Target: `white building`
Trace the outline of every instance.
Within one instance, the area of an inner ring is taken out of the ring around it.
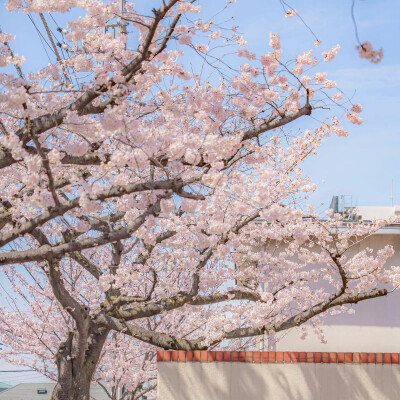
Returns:
[[[12,387],[0,393],[0,400],[49,400],[54,389],[56,383],[23,383]],[[110,397],[106,393],[102,387],[98,385],[92,385],[91,390],[90,400],[110,400]]]
[[[304,340],[300,338],[300,334],[298,328],[276,334],[276,343],[270,341],[269,346],[270,350],[285,351],[310,351],[359,352],[400,352],[400,291],[396,291],[384,297],[364,301],[352,306],[355,311],[355,315],[341,314],[324,318],[324,334],[327,344],[322,343],[312,331]],[[378,250],[389,244],[393,246],[395,253],[393,257],[387,261],[387,266],[400,265],[400,225],[392,225],[381,229],[375,234],[354,247],[351,251],[356,253],[367,247]],[[386,207],[375,207],[359,206],[356,220],[369,221],[376,219],[383,219],[400,215],[400,206]],[[339,208],[334,211],[346,211]]]
[[[178,351],[166,352],[158,351],[158,400],[240,400],[248,398],[254,400],[392,400],[400,398],[400,290],[383,297],[363,301],[354,306],[355,314],[341,314],[325,317],[324,335],[327,343],[322,343],[315,334],[310,333],[305,340],[300,339],[301,333],[295,329],[278,333],[275,338],[257,350],[270,350],[251,352],[184,352]],[[388,244],[394,246],[395,253],[386,265],[400,265],[400,224],[385,227],[350,250],[356,253],[367,247],[377,250]],[[400,215],[400,206],[392,207],[358,207],[358,213],[353,219],[354,223]],[[346,211],[340,197],[335,197],[331,206],[337,212]]]

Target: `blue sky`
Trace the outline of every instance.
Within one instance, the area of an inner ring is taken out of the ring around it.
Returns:
[[[320,50],[326,50],[339,43],[342,49],[332,63],[323,64],[323,70],[328,73],[328,78],[336,80],[339,88],[356,103],[362,103],[364,110],[361,115],[365,122],[360,126],[346,124],[345,128],[351,132],[348,138],[331,137],[320,150],[318,155],[305,163],[304,170],[319,186],[318,191],[311,197],[311,202],[321,210],[327,207],[333,194],[352,195],[359,205],[390,205],[391,189],[391,180],[394,179],[394,203],[400,205],[400,129],[397,117],[400,106],[400,26],[399,22],[400,0],[356,0],[356,17],[361,41],[369,40],[375,48],[384,47],[384,57],[382,62],[376,65],[358,57],[355,49],[356,41],[350,12],[351,0],[290,0],[291,7],[296,9],[322,42]],[[315,39],[298,17],[286,19],[279,0],[237,0],[224,15],[232,15],[248,43],[249,49],[263,55],[268,48],[268,32],[280,33],[284,52],[290,58],[313,47]],[[26,15],[11,15],[5,11],[4,0],[0,0],[0,24],[3,31],[17,35],[13,47],[18,54],[26,56],[27,62],[24,68],[26,72],[47,64],[48,60],[33,26]],[[223,7],[226,0],[200,0],[206,14],[211,14]],[[0,382],[11,378],[13,382],[44,379],[34,375],[7,376],[1,373]],[[310,119],[299,122],[293,129],[312,127],[316,124]],[[137,4],[141,7],[160,3],[153,0],[137,0]],[[61,26],[65,19],[59,15],[54,16]],[[343,110],[337,109],[339,119],[344,120]],[[11,369],[5,364],[0,362],[0,369]],[[37,24],[43,32],[39,19],[35,17]]]
[[[329,48],[337,43],[341,44],[341,50],[335,60],[322,66],[330,78],[337,81],[338,87],[351,97],[354,103],[361,103],[364,108],[362,115],[364,123],[360,126],[345,124],[351,135],[347,138],[330,138],[319,151],[319,155],[306,163],[304,170],[319,184],[319,188],[310,201],[317,205],[323,202],[328,205],[333,194],[352,195],[354,199],[358,199],[358,205],[390,205],[391,189],[391,180],[394,179],[394,202],[400,205],[400,129],[396,119],[400,104],[400,44],[398,39],[400,35],[400,2],[393,0],[356,0],[355,13],[361,41],[369,40],[375,48],[384,48],[384,57],[381,63],[376,65],[358,57],[355,48],[356,43],[350,11],[351,0],[290,0],[291,6],[296,9],[322,42],[321,49]],[[298,18],[284,18],[279,1],[239,0],[237,4],[236,20],[244,33],[250,47],[258,51],[264,50],[267,45],[266,33],[270,31],[281,34],[283,51],[291,54],[312,48],[315,40],[308,30]],[[344,120],[342,110],[336,109],[339,120]],[[301,127],[306,127],[308,123],[302,120]]]
[[[364,108],[363,114],[364,122],[360,127],[344,123],[351,134],[348,138],[330,138],[320,150],[319,155],[305,163],[304,169],[320,187],[310,201],[315,205],[329,204],[332,194],[347,194],[358,200],[358,205],[390,205],[391,189],[391,180],[394,179],[394,201],[400,205],[400,158],[398,152],[400,148],[400,131],[395,116],[400,105],[400,40],[400,26],[398,22],[400,13],[400,0],[356,0],[355,12],[361,41],[369,40],[376,49],[384,48],[384,61],[376,65],[358,57],[355,48],[356,42],[350,10],[352,0],[290,0],[290,5],[297,11],[322,42],[318,50],[313,45],[316,40],[299,18],[285,18],[280,0],[238,0],[219,19],[234,15],[234,23],[247,40],[249,49],[261,54],[268,50],[268,32],[280,33],[284,53],[289,59],[306,50],[311,49],[323,51],[339,43],[342,49],[332,63],[325,63],[315,71],[323,70],[328,73],[328,78],[336,80],[339,88],[355,103],[361,103]],[[13,45],[17,53],[26,57],[25,72],[47,64],[48,60],[34,28],[27,16],[6,13],[3,5],[0,9],[0,21],[2,29],[16,35],[16,40]],[[212,15],[224,6],[225,0],[201,0],[205,16]],[[159,3],[155,0],[140,0],[135,3],[143,10]],[[316,125],[308,119],[293,125],[293,129],[302,128],[311,128]],[[55,13],[55,18],[62,27],[65,22],[65,17]],[[343,110],[335,109],[339,120],[345,121]],[[43,31],[39,18],[35,17],[37,25]],[[317,112],[313,115],[318,119],[322,114]]]

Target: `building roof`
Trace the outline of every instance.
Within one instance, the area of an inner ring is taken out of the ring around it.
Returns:
[[[342,195],[338,196],[336,195],[332,197],[332,199],[329,208],[333,210],[334,213],[338,213],[345,214],[350,211],[357,209],[357,214],[352,216],[352,220],[363,221],[371,221],[375,219],[387,219],[393,217],[400,216],[400,205],[384,206],[359,206],[352,200],[352,196],[346,196]]]
[[[6,390],[12,386],[8,384],[3,382],[0,382],[0,393]]]
[[[0,393],[0,400],[50,400],[52,392],[55,386],[55,383],[22,383],[8,389]],[[105,392],[100,386],[96,385],[92,385],[91,390],[91,400],[109,400],[109,398]]]
[[[377,206],[358,206],[357,208],[358,210],[357,215],[359,215],[362,220],[384,219],[392,217],[399,216],[400,214],[400,206],[383,207]]]
[[[4,382],[0,382],[0,388],[9,388],[13,386]]]

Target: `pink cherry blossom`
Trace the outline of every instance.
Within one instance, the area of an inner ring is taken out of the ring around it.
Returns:
[[[382,47],[379,51],[373,49],[372,44],[367,41],[362,44],[363,45],[357,46],[356,47],[356,48],[359,52],[360,57],[363,58],[370,60],[371,62],[376,64],[380,62],[383,58],[383,51]]]
[[[285,17],[288,18],[294,17],[298,15],[297,10],[288,10],[286,13]]]
[[[192,43],[192,37],[189,35],[184,35],[179,38],[179,43],[183,45],[188,45]]]
[[[336,87],[336,82],[334,81],[329,80],[325,80],[324,85],[325,88],[332,88]]]
[[[328,313],[352,313],[347,305],[386,294],[381,285],[394,289],[400,285],[400,268],[386,266],[394,250],[389,246],[349,256],[351,246],[399,219],[349,224],[345,216],[331,212],[320,214],[305,202],[317,186],[303,171],[303,162],[318,154],[320,146],[329,146],[329,137],[349,135],[332,111],[320,104],[327,104],[327,89],[337,86],[325,73],[314,71],[318,61],[332,61],[340,46],[317,56],[299,44],[299,54],[281,47],[279,33],[269,35],[270,52],[250,51],[255,44],[235,26],[208,15],[215,9],[203,10],[190,0],[156,0],[152,5],[128,3],[122,17],[118,1],[76,0],[7,0],[8,11],[28,14],[62,13],[64,59],[37,58],[26,63],[13,50],[13,34],[0,33],[0,170],[0,262],[3,286],[0,314],[0,358],[37,371],[58,383],[51,398],[78,400],[90,397],[90,382],[108,381],[114,400],[122,387],[129,391],[125,398],[155,398],[156,349],[199,350],[214,348],[239,349],[245,340],[251,348],[255,343],[254,331],[266,336],[304,324],[322,338],[322,318]],[[361,106],[355,103],[346,118],[354,124],[361,124]],[[369,59],[376,61],[380,56],[367,46]],[[331,98],[345,108],[340,91]],[[113,24],[120,16],[127,26]],[[294,17],[298,12],[291,9],[286,17]],[[223,5],[229,13],[231,0]],[[19,36],[25,33],[14,27]]]
[[[280,41],[280,36],[281,35],[277,34],[270,33],[269,36],[270,40],[269,42],[269,46],[276,49],[277,50],[279,50],[281,46]]]
[[[315,65],[317,61],[317,59],[312,57],[313,56],[313,52],[314,51],[310,50],[306,52],[305,53],[304,51],[302,55],[299,55],[296,57],[297,65],[305,66],[308,65]]]
[[[340,101],[343,97],[342,93],[339,92],[337,93],[333,96],[332,97],[333,100],[337,102],[338,101]]]
[[[305,75],[301,76],[300,80],[302,84],[307,85],[309,85],[311,82],[311,78],[309,76]]]
[[[327,76],[327,74],[325,73],[316,73],[314,77],[314,79],[316,82],[316,83],[320,84],[324,82]]]
[[[200,45],[195,45],[195,47],[197,51],[205,53],[206,52],[210,49],[209,48],[208,46],[203,44],[198,44]]]
[[[215,32],[214,32],[209,35],[210,38],[214,40],[220,38],[222,34],[223,33],[219,30]]]
[[[361,125],[363,121],[363,120],[358,114],[353,112],[354,113],[346,114],[346,118],[353,124]]]
[[[249,60],[255,60],[256,58],[256,54],[253,52],[251,52],[246,49],[238,49],[238,56],[241,57],[247,58]]]
[[[358,113],[362,112],[363,108],[360,104],[355,104],[351,107],[351,111],[354,113]]]
[[[324,56],[324,61],[328,62],[332,61],[340,49],[340,45],[337,45],[333,47],[328,51],[322,53]]]

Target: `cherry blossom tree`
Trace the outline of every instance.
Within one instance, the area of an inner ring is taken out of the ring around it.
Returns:
[[[46,25],[45,12],[59,12],[71,17],[65,32],[66,48],[73,48],[69,56],[28,74],[23,71],[23,59],[12,51],[12,34],[0,34],[1,91],[0,96],[0,201],[0,263],[15,295],[0,311],[0,341],[6,345],[0,355],[12,363],[29,365],[58,382],[51,399],[88,400],[91,381],[110,380],[117,386],[126,386],[132,399],[153,388],[155,348],[195,350],[227,345],[232,341],[272,334],[314,321],[331,310],[344,313],[347,305],[386,295],[400,280],[398,267],[383,267],[393,251],[389,246],[375,251],[368,249],[349,258],[347,250],[392,220],[348,225],[343,215],[318,215],[313,208],[299,206],[316,187],[303,173],[300,166],[331,135],[348,136],[340,121],[326,109],[325,120],[316,126],[309,116],[317,109],[340,105],[350,123],[361,124],[362,106],[342,101],[343,95],[323,71],[323,63],[332,61],[340,48],[307,50],[296,56],[284,54],[278,34],[270,34],[269,51],[261,56],[251,52],[237,30],[201,17],[197,1],[163,0],[153,10],[141,10],[128,2],[121,15],[120,3],[91,0],[7,0],[8,12],[38,13]],[[289,136],[282,130],[302,119],[314,127]],[[78,7],[80,18],[74,20],[70,11]],[[234,47],[237,57],[224,58]]]

